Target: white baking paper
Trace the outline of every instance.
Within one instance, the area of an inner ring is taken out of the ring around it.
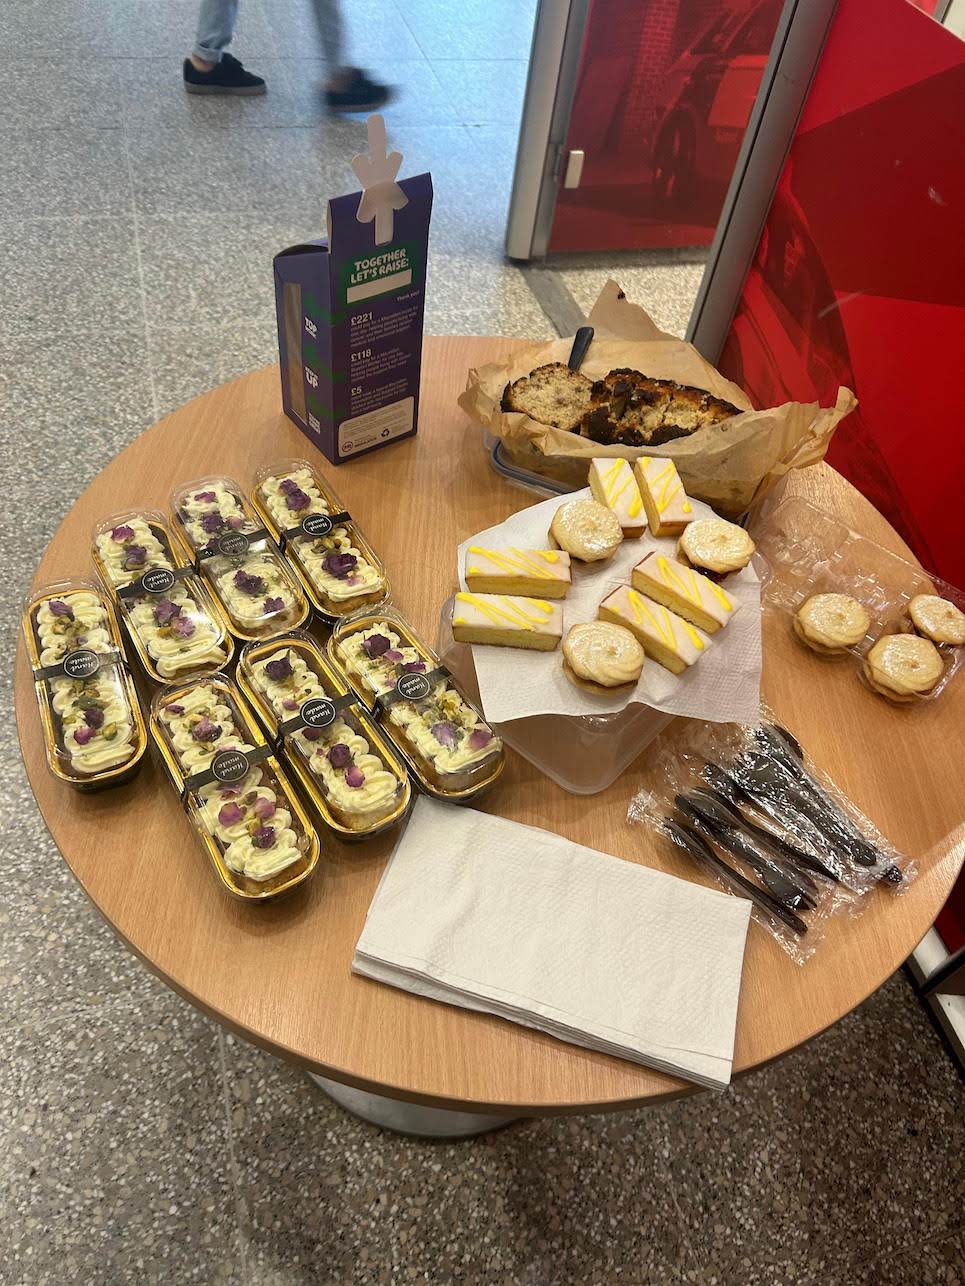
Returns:
[[[648,657],[636,689],[628,695],[597,696],[573,685],[563,673],[561,648],[549,653],[493,646],[471,645],[483,714],[494,723],[546,714],[587,715],[616,712],[637,701],[670,714],[719,722],[755,722],[758,714],[762,657],[759,577],[751,566],[726,579],[726,591],[740,606],[727,626],[712,636],[704,635],[707,645],[697,662],[678,677]],[[651,550],[673,557],[678,538],[655,539],[647,530],[641,538],[624,540],[610,560],[596,564],[572,563],[573,585],[562,605],[565,631],[573,624],[595,619],[600,602],[620,584],[629,584],[632,568]],[[549,527],[556,508],[577,497],[591,496],[589,489],[541,502],[470,538],[458,548],[459,585],[465,590],[465,563],[468,546],[548,548]],[[695,518],[714,516],[709,506],[693,500]]]

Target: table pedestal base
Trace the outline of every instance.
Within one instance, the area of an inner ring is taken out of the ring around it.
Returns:
[[[501,1128],[521,1118],[459,1112],[424,1106],[363,1091],[309,1072],[310,1079],[327,1095],[349,1113],[371,1124],[403,1134],[431,1138],[464,1138]]]

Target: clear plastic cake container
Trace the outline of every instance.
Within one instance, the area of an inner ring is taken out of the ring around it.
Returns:
[[[567,792],[586,796],[606,790],[660,734],[672,721],[674,716],[634,702],[621,711],[596,715],[574,715],[552,714],[490,724],[502,740]],[[476,707],[482,711],[471,646],[454,641],[451,628],[452,602],[450,598],[442,608],[437,648],[440,658]]]

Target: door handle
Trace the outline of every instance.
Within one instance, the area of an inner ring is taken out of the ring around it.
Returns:
[[[562,188],[569,189],[575,189],[580,185],[585,154],[583,150],[570,150],[568,155]]]

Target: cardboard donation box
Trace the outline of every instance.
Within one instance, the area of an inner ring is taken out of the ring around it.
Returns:
[[[368,120],[369,155],[356,156],[351,163],[364,189],[328,202],[328,237],[282,250],[273,260],[283,405],[286,414],[334,465],[417,432],[428,235],[433,187],[428,173],[397,182],[402,154],[387,151],[384,121],[375,115]]]

